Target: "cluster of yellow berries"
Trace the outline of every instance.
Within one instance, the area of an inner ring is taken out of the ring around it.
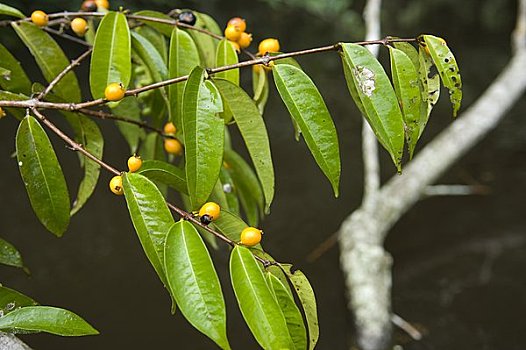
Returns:
[[[246,20],[239,17],[234,17],[228,21],[227,26],[224,32],[225,37],[227,38],[236,50],[238,53],[242,49],[248,48],[252,41],[252,34],[246,33]]]
[[[213,202],[206,202],[200,209],[198,214],[201,222],[205,225],[207,225],[220,217],[220,207],[217,203]],[[261,240],[263,231],[254,227],[247,227],[241,231],[240,242],[243,245],[251,247],[257,245]]]
[[[122,195],[124,194],[122,182],[122,175],[118,175],[113,177],[110,181],[109,185],[110,189],[114,194],[118,195]],[[136,155],[130,156],[127,162],[129,172],[134,172],[138,171],[141,167],[143,162],[142,161],[141,157]]]
[[[180,141],[174,138],[165,138],[164,143],[164,148],[167,153],[177,155],[181,155],[183,151],[183,147]],[[177,130],[176,126],[171,122],[170,122],[166,124],[165,125],[163,130],[166,135],[170,135],[173,136],[176,134]]]
[[[81,7],[81,11],[86,12],[93,12],[99,9],[109,9],[110,5],[108,0],[87,0],[82,3]],[[84,18],[79,17],[72,20],[70,25],[72,30],[79,36],[84,36],[88,28],[88,24]],[[45,12],[40,10],[35,10],[31,15],[31,21],[36,25],[40,27],[44,27],[48,25],[49,21],[49,16]]]

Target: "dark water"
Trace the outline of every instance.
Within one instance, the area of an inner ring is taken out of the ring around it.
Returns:
[[[524,118],[526,103],[522,99],[501,124],[443,177],[441,183],[481,184],[489,188],[488,195],[451,198],[432,198],[418,203],[393,229],[385,245],[395,258],[393,295],[395,312],[418,326],[426,335],[421,342],[411,342],[401,333],[396,339],[407,349],[524,349],[526,326],[523,316],[526,311],[526,218],[524,214],[526,186],[526,125]],[[214,345],[190,326],[180,315],[170,316],[170,301],[144,255],[129,219],[124,200],[113,195],[105,188],[110,176],[103,173],[96,193],[83,210],[73,218],[69,230],[63,238],[57,239],[43,229],[32,212],[12,154],[16,121],[4,118],[0,123],[0,157],[2,161],[0,181],[0,235],[15,244],[21,251],[32,273],[30,279],[15,269],[0,268],[1,283],[34,297],[43,304],[67,308],[81,315],[102,332],[98,337],[64,338],[42,334],[25,336],[25,340],[37,349],[137,349],[144,348],[213,349]],[[264,222],[266,248],[277,260],[292,262],[309,276],[318,299],[321,333],[318,349],[346,349],[352,334],[352,319],[347,311],[342,274],[339,269],[338,251],[335,246],[314,263],[307,261],[307,255],[336,230],[344,217],[359,204],[361,193],[360,118],[348,95],[337,55],[333,53],[303,58],[300,62],[320,88],[338,127],[343,164],[341,198],[334,199],[328,182],[317,168],[304,143],[292,141],[292,127],[284,107],[275,94],[271,96],[266,115],[277,175],[276,196],[271,215]],[[457,54],[465,83],[465,105],[474,100],[504,65],[509,51],[509,30],[513,27],[514,1],[493,1],[496,10],[487,9],[489,1],[467,1],[461,10],[444,0],[426,2],[427,8],[418,8],[413,1],[386,1],[386,30],[389,34],[414,35],[423,32],[438,33],[444,36]],[[347,25],[342,14],[306,12],[284,5],[275,10],[260,2],[211,2],[183,5],[213,12],[221,23],[235,15],[245,16],[256,38],[278,36],[285,51],[322,45],[340,40],[359,39],[361,28]],[[224,250],[212,253],[226,295],[229,336],[234,349],[258,348],[241,318],[231,290],[227,272],[228,254]],[[112,124],[100,123],[106,138],[106,160],[123,169],[129,152]],[[80,179],[76,155],[66,149],[56,137],[51,135],[73,194]],[[450,107],[442,100],[433,115],[424,142],[450,123]],[[18,48],[17,53],[33,76],[39,76],[25,50]],[[385,179],[394,172],[386,153],[381,151]],[[9,43],[17,42],[3,31],[0,40]],[[139,8],[158,2],[132,2]],[[67,53],[74,58],[78,49],[70,48]],[[23,2],[27,9],[35,5]]]

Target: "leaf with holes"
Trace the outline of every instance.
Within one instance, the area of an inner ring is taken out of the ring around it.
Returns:
[[[421,135],[427,122],[428,122],[429,116],[440,95],[440,78],[436,68],[430,56],[425,51],[420,45],[419,50],[419,56],[420,68],[418,72],[423,89],[422,100],[427,104],[427,112],[421,123],[422,126],[420,132]]]

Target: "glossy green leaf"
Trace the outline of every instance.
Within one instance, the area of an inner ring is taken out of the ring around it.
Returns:
[[[17,9],[10,6],[4,4],[0,4],[0,15],[4,15],[16,17],[23,19],[27,17],[22,13],[22,12]]]
[[[164,35],[170,38],[173,28],[174,30],[175,25],[165,23],[161,23],[145,19],[139,19],[139,21],[153,28]],[[149,10],[145,10],[134,13],[134,15],[146,17],[155,18],[161,19],[169,21],[174,21],[174,19],[167,15],[163,13],[155,11]]]
[[[410,158],[412,158],[417,141],[420,134],[420,121],[422,118],[422,114],[426,112],[423,104],[420,83],[418,73],[410,58],[402,51],[389,46],[392,77],[395,91],[402,111],[405,129],[405,135],[409,150]]]
[[[228,208],[234,213],[239,215],[239,200],[237,196],[237,191],[234,185],[234,182],[228,170],[222,167],[220,173],[220,180],[223,186],[223,191],[227,200],[228,204]]]
[[[213,340],[223,349],[230,349],[226,333],[226,308],[219,280],[208,251],[201,237],[192,224],[186,221],[180,221],[172,226],[166,238],[165,249],[165,269],[170,288],[179,308],[185,317],[193,326]]]
[[[224,110],[220,95],[215,86],[209,81],[204,81],[204,70],[199,67],[195,67],[185,85],[183,96],[183,127],[185,150],[185,165],[187,184],[193,210],[205,203],[212,191],[217,181],[222,163],[224,143],[224,124],[218,114]]]
[[[355,102],[370,125],[380,143],[386,148],[398,170],[401,171],[401,161],[403,153],[404,139],[404,129],[402,113],[392,86],[383,68],[376,58],[364,46],[348,43],[343,43],[341,53],[347,85]]]
[[[230,65],[238,63],[238,56],[236,51],[230,42],[230,41],[225,38],[218,43],[216,54],[216,58],[215,67],[218,67]],[[238,86],[239,84],[239,69],[233,69],[221,72],[214,74],[215,77],[227,80]]]
[[[219,40],[210,36],[210,35],[193,30],[188,30],[188,32],[192,37],[196,43],[201,61],[207,68],[213,67],[215,63],[215,55]],[[222,35],[221,31],[215,20],[206,14],[193,11],[197,18],[195,25],[195,27],[207,30],[218,35]]]
[[[444,86],[449,90],[450,100],[453,107],[453,115],[455,118],[461,105],[462,97],[462,83],[461,78],[456,60],[453,54],[443,39],[430,35],[423,35],[422,37],[426,44],[433,61],[438,70]]]
[[[5,69],[4,73],[0,73],[0,87],[5,90],[15,93],[21,93],[29,95],[31,91],[31,82],[27,76],[20,63],[1,43],[0,46],[0,68]]]
[[[30,98],[29,97],[22,94],[18,94],[12,93],[8,91],[4,91],[0,90],[0,100],[9,101],[22,101],[27,100]],[[16,118],[20,120],[21,120],[25,117],[26,111],[22,109],[18,108],[7,108],[3,107],[3,109],[7,112],[11,114]]]
[[[314,349],[319,337],[319,327],[316,301],[314,292],[306,276],[299,270],[292,272],[291,269],[292,265],[286,264],[281,264],[282,267],[293,286],[302,306],[307,323],[309,336],[309,350]]]
[[[68,226],[70,218],[70,201],[66,182],[61,168],[50,141],[39,122],[33,116],[26,116],[20,124],[16,136],[16,146],[19,169],[31,202],[32,207],[40,221],[47,229],[59,237],[64,233]]]
[[[279,305],[273,295],[257,262],[249,249],[241,246],[236,246],[232,251],[230,259],[230,271],[233,288],[241,311],[244,318],[252,333],[262,348],[267,349],[295,349],[287,328],[287,324]]]
[[[0,329],[11,331],[35,331],[44,332],[64,336],[76,336],[95,335],[100,333],[80,317],[72,312],[64,309],[46,306],[28,306],[16,310],[0,318]]]
[[[144,129],[136,125],[127,122],[117,121],[115,123],[120,132],[129,145],[130,150],[130,154],[137,153],[140,141],[144,139],[146,135]],[[120,103],[112,108],[112,113],[117,116],[125,117],[137,121],[141,121],[141,111],[137,97],[129,96],[120,101]]]
[[[223,189],[223,185],[220,178],[219,177],[208,200],[217,203],[221,208],[221,210],[225,209],[229,210],[229,205],[224,191]]]
[[[90,74],[90,85],[92,96],[96,99],[104,97],[104,91],[107,85],[111,83],[121,83],[127,88],[131,78],[131,44],[130,33],[125,15],[122,13],[112,12],[108,12],[101,21],[97,30],[91,61]]]
[[[39,304],[31,298],[15,290],[2,286],[0,286],[0,314],[3,316],[21,307],[32,306]]]
[[[215,228],[221,233],[233,241],[238,242],[240,241],[240,237],[242,230],[249,226],[239,217],[239,216],[225,209],[222,208],[220,217],[213,221],[211,225]]]
[[[261,115],[253,100],[248,96],[244,90],[229,81],[219,79],[214,81],[220,92],[223,99],[224,103],[228,105],[232,113],[249,152],[261,185],[265,197],[266,209],[269,210],[274,194],[274,172],[268,136],[265,124]]]
[[[123,186],[127,204],[133,224],[146,254],[164,285],[168,287],[164,267],[164,243],[169,230],[174,223],[173,218],[168,208],[164,198],[154,183],[144,176],[140,174],[132,173],[127,173],[123,175]]]
[[[263,114],[268,99],[269,93],[269,85],[267,72],[262,67],[258,67],[252,70],[253,94],[254,94],[253,98],[261,114]]]
[[[38,27],[31,23],[24,22],[12,23],[12,26],[20,38],[28,48],[31,53],[34,57],[46,80],[50,82],[70,64],[69,60],[60,47],[51,36]],[[71,71],[65,75],[57,85],[53,89],[54,94],[69,102],[80,102],[81,96],[80,89],[76,75]]]
[[[159,182],[167,185],[172,188],[181,193],[187,194],[188,193],[185,176],[185,172],[180,168],[168,163],[163,161],[153,160],[147,160],[143,162],[143,164],[138,173],[143,175],[155,182]]]
[[[247,217],[248,222],[252,226],[257,226],[258,222],[259,214],[264,208],[264,195],[257,177],[253,170],[243,158],[233,150],[225,150],[224,155],[224,159],[227,168],[233,180],[237,194]]]
[[[167,42],[165,36],[154,29],[147,26],[142,26],[135,29],[135,31],[148,41],[148,42],[152,44],[157,51],[161,57],[166,67],[168,64],[168,49]]]
[[[22,257],[18,250],[10,243],[1,238],[0,239],[0,264],[16,267],[21,268],[25,267],[23,262]]]
[[[439,99],[440,93],[440,77],[430,56],[426,53],[424,48],[419,47],[419,59],[420,65],[419,72],[419,76],[422,87],[422,99],[427,105],[427,111],[420,123],[422,126],[420,132],[421,135],[428,120],[432,109]]]
[[[409,57],[415,68],[417,72],[419,71],[420,63],[418,52],[415,48],[414,46],[407,42],[396,42],[394,43],[393,43],[395,48],[402,51]]]
[[[169,62],[169,77],[172,78],[188,75],[192,70],[194,68],[200,64],[199,54],[196,46],[190,35],[184,31],[175,27],[171,35]],[[181,128],[182,122],[182,99],[184,87],[184,82],[169,85],[169,95],[172,120],[171,121],[179,128]]]
[[[302,315],[294,301],[293,297],[290,293],[287,288],[280,279],[267,271],[267,276],[270,286],[273,291],[277,301],[285,318],[290,336],[291,336],[295,349],[302,350],[307,349],[307,335]]]
[[[323,99],[313,82],[303,71],[289,64],[277,64],[272,69],[275,83],[279,93],[291,115],[299,127],[306,143],[320,168],[327,177],[331,183],[336,197],[339,195],[339,184],[341,168],[338,139],[336,129]]]

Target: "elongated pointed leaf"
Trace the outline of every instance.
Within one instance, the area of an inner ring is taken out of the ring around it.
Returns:
[[[294,287],[294,289],[301,303],[307,322],[309,337],[309,350],[314,349],[319,337],[319,328],[317,310],[315,295],[313,290],[306,276],[299,270],[292,272],[291,269],[292,265],[286,264],[280,264],[285,271],[287,276]]]
[[[265,349],[293,349],[294,347],[287,328],[287,324],[279,305],[273,295],[257,262],[249,249],[241,246],[236,246],[232,251],[230,259],[230,271],[233,288],[241,311],[244,318],[252,333],[260,345]]]
[[[280,279],[271,273],[267,272],[268,281],[273,291],[277,301],[285,318],[290,336],[291,336],[295,349],[302,350],[307,349],[307,336],[305,327],[301,313],[295,303],[293,297],[289,292],[287,288]]]
[[[157,22],[146,19],[139,19],[140,22],[144,23],[154,29],[166,36],[170,38],[173,28],[174,30],[174,25],[170,24],[162,23]],[[145,17],[156,18],[161,19],[169,21],[174,21],[174,19],[167,15],[163,13],[157,11],[147,10],[139,11],[133,14],[135,15]]]
[[[195,67],[185,85],[183,97],[183,126],[185,149],[185,166],[187,182],[192,208],[196,209],[206,202],[217,181],[222,163],[224,143],[224,125],[222,119],[218,115],[223,109],[221,97],[215,86],[209,81],[204,81],[204,70],[199,67]]]
[[[430,35],[423,35],[422,37],[426,44],[432,59],[437,68],[444,85],[449,91],[450,98],[453,108],[453,115],[455,118],[459,109],[460,109],[462,97],[462,83],[461,78],[456,60],[453,54],[443,39]]]
[[[64,233],[68,226],[69,222],[70,201],[66,182],[61,168],[50,141],[42,127],[34,117],[27,115],[20,124],[16,136],[16,146],[19,169],[31,202],[32,207],[40,221],[47,229],[59,237]]]
[[[0,75],[0,87],[5,90],[15,93],[21,93],[29,95],[31,91],[31,82],[27,76],[20,63],[1,43],[0,46],[0,68],[7,70]]]
[[[372,128],[380,143],[386,148],[398,170],[401,171],[401,164],[404,142],[404,129],[402,113],[392,86],[383,68],[376,58],[363,46],[344,42],[341,54],[348,87],[355,102]]]
[[[227,169],[222,166],[220,173],[220,179],[222,183],[223,187],[223,191],[227,200],[228,204],[228,208],[235,214],[239,215],[239,200],[237,196],[237,191],[235,185],[234,187],[234,182]]]
[[[24,265],[21,254],[19,252],[12,244],[0,238],[0,264],[2,264],[15,267],[22,268],[24,267]]]
[[[440,93],[440,78],[435,66],[430,56],[426,53],[424,48],[419,47],[419,60],[420,64],[419,68],[419,76],[423,89],[422,100],[426,102],[427,106],[427,111],[420,122],[421,126],[420,135],[421,135],[428,120],[432,109],[439,99]]]
[[[153,182],[152,182],[142,175],[134,173],[123,174],[123,186],[127,204],[133,224],[146,254],[164,285],[168,286],[164,269],[164,247],[166,236],[169,230],[174,223],[173,218],[162,195]]]
[[[143,175],[155,182],[159,182],[167,185],[172,188],[181,193],[187,194],[188,193],[185,176],[185,172],[180,168],[168,163],[163,161],[153,160],[147,160],[143,162],[143,164],[138,173]]]
[[[254,66],[252,71],[253,93],[254,94],[253,98],[261,114],[263,114],[268,99],[269,93],[269,85],[267,72],[265,70],[262,66]]]
[[[240,242],[240,237],[242,230],[249,226],[239,217],[239,216],[225,209],[225,210],[221,209],[221,214],[219,218],[213,221],[212,226],[218,230],[221,233],[230,239],[236,242]]]
[[[339,195],[339,184],[341,168],[338,139],[336,129],[323,99],[313,82],[302,70],[294,66],[287,64],[277,64],[272,69],[275,83],[279,93],[291,115],[299,127],[306,143],[320,168],[327,177],[331,183],[336,197]]]
[[[169,62],[169,77],[174,78],[187,75],[197,66],[200,65],[200,60],[197,48],[191,36],[186,32],[175,27],[171,35]],[[178,83],[169,85],[169,94],[172,122],[179,128],[181,128],[182,122],[182,99],[184,87],[184,83]]]
[[[8,6],[4,4],[0,4],[0,15],[4,15],[16,17],[23,19],[26,17],[24,14],[17,9],[10,6]]]
[[[50,82],[70,64],[68,59],[60,47],[48,34],[38,27],[31,23],[24,22],[13,23],[12,26],[17,34],[28,48],[34,57],[46,80]],[[61,98],[69,102],[80,102],[81,97],[79,84],[74,72],[71,71],[65,75],[57,85],[53,88],[53,92]]]
[[[72,312],[64,309],[46,306],[28,306],[16,310],[0,318],[0,329],[14,331],[39,331],[64,336],[76,336],[95,335],[100,333],[80,317]]]
[[[165,36],[154,29],[147,26],[143,26],[135,29],[135,31],[153,45],[153,46],[157,51],[161,57],[166,67],[168,66],[168,47],[167,42]]]
[[[116,121],[116,124],[120,132],[128,143],[130,150],[130,154],[138,153],[137,152],[140,141],[144,139],[146,135],[144,129],[136,125],[129,123],[120,121]],[[126,117],[137,121],[141,121],[141,112],[138,100],[135,96],[129,96],[120,101],[118,105],[112,107],[112,111],[114,115]]]
[[[216,58],[215,66],[218,67],[230,65],[238,63],[238,56],[236,51],[230,42],[230,41],[225,38],[219,42],[217,47]],[[231,69],[231,70],[220,72],[216,74],[215,73],[215,77],[227,80],[231,82],[236,85],[239,85],[239,69]]]
[[[215,62],[215,56],[216,50],[219,40],[210,36],[210,35],[193,30],[187,30],[194,40],[197,46],[201,61],[207,68],[213,67]],[[211,17],[205,14],[194,11],[193,13],[196,15],[197,19],[195,27],[207,30],[217,35],[222,35],[221,31],[215,20]]]
[[[389,47],[391,62],[391,69],[394,88],[403,114],[405,129],[406,140],[409,148],[410,158],[412,158],[414,150],[420,134],[420,121],[422,118],[422,113],[426,113],[422,99],[422,93],[418,73],[410,58],[402,51],[395,48]]]
[[[218,79],[214,81],[220,92],[224,102],[230,109],[247,147],[262,187],[265,198],[266,208],[268,211],[274,195],[274,172],[268,136],[264,121],[257,107],[253,101],[244,90],[230,82],[225,80]]]
[[[39,304],[31,298],[15,290],[2,286],[0,286],[0,310],[3,316],[21,307],[32,306]]]
[[[420,63],[418,52],[414,46],[407,42],[395,42],[394,45],[395,48],[402,51],[403,52],[409,57],[415,68],[417,72],[419,71]]]
[[[223,349],[230,349],[226,333],[226,308],[219,280],[208,251],[202,239],[193,225],[185,221],[180,221],[172,226],[166,238],[165,249],[165,268],[171,292],[184,316],[193,326],[213,340]]]
[[[243,158],[233,150],[225,150],[224,157],[225,166],[228,170],[233,180],[235,189],[247,217],[247,219],[251,226],[257,226],[259,220],[260,212],[262,212],[264,207],[264,195],[259,182],[253,170]]]
[[[131,46],[130,33],[125,15],[122,13],[112,12],[108,12],[101,21],[96,34],[91,61],[90,74],[90,85],[92,96],[96,99],[104,97],[104,91],[107,85],[111,83],[120,83],[127,88],[131,78]]]

